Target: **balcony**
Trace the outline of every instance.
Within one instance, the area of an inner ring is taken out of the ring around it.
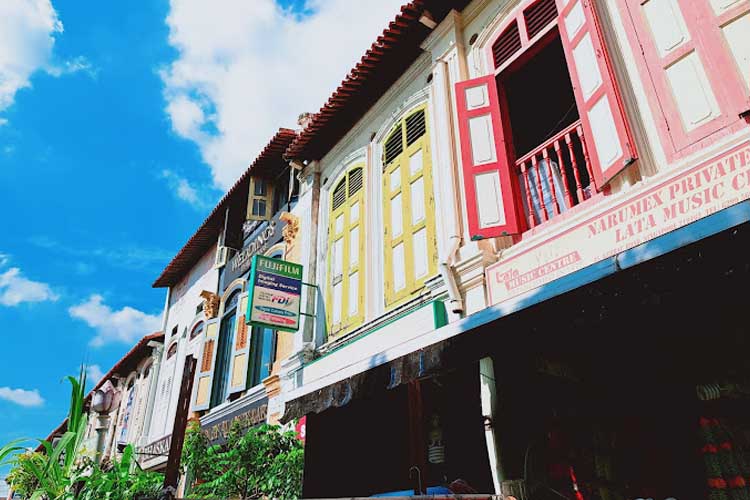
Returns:
[[[593,175],[580,118],[532,150],[515,161],[524,208],[524,213],[529,229],[533,228],[547,221],[590,198],[594,192]]]

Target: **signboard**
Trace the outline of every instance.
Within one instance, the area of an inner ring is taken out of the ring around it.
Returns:
[[[152,457],[159,456],[167,457],[171,442],[171,434],[170,434],[139,448],[137,454],[146,456],[146,458],[140,460],[145,461]]]
[[[307,419],[306,414],[298,420],[295,425],[295,434],[298,440],[304,444],[306,440],[306,429]]]
[[[735,204],[750,198],[750,143],[745,143],[713,159],[686,170],[675,176],[650,186],[646,184],[640,192],[601,214],[584,221],[562,233],[507,258],[487,268],[486,275],[490,304],[496,304],[522,294],[559,278],[629,249]]]
[[[260,225],[250,236],[248,243],[244,245],[243,249],[233,256],[227,264],[224,271],[223,282],[225,286],[246,273],[250,270],[253,255],[263,253],[282,239],[282,230],[284,223],[279,219],[284,212],[278,212],[271,220],[266,223]]]
[[[211,444],[221,444],[225,443],[232,426],[236,421],[244,430],[266,422],[268,411],[268,398],[264,398],[244,406],[235,410],[214,422],[205,425],[201,429]]]
[[[249,284],[249,296],[246,317],[247,324],[269,327],[274,329],[293,332],[299,330],[299,321],[301,302],[302,274],[303,269],[301,265],[256,254],[253,259]]]

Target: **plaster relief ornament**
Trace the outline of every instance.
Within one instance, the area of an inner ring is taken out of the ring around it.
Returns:
[[[207,290],[203,290],[200,295],[204,300],[203,310],[206,319],[209,320],[217,317],[219,309],[220,297],[216,294]]]
[[[286,223],[286,224],[282,230],[283,239],[287,245],[292,244],[299,230],[300,224],[300,218],[288,212],[283,212],[280,217],[280,220]]]
[[[300,263],[300,246],[298,240],[298,236],[300,228],[300,218],[288,212],[283,212],[280,217],[281,221],[285,222],[285,225],[282,230],[282,236],[285,243],[284,256],[285,260]]]

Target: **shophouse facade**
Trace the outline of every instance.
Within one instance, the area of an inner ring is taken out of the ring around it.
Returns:
[[[190,407],[191,418],[198,418],[204,432],[215,442],[222,442],[234,421],[248,426],[277,421],[283,410],[280,373],[286,369],[282,362],[301,349],[301,338],[290,333],[248,326],[245,322],[249,273],[253,256],[259,255],[301,263],[308,251],[299,233],[299,227],[311,224],[309,186],[296,178],[296,170],[282,156],[296,134],[292,129],[280,129],[216,206],[202,225],[154,283],[155,287],[169,287],[167,308],[165,312],[165,328],[176,333],[169,338],[162,365],[160,388],[152,419],[151,441],[156,448],[162,441],[168,448],[175,417],[179,387],[183,380],[181,370],[188,355],[196,358],[197,364]]]
[[[147,437],[146,426],[151,409],[149,405],[149,395],[155,390],[158,365],[164,345],[164,336],[160,331],[143,337],[114,365],[96,382],[84,399],[84,410],[87,416],[87,425],[83,442],[83,453],[92,459],[110,463],[120,455],[125,446],[130,445],[137,449]],[[45,440],[54,444],[67,430],[67,418]]]
[[[748,3],[703,1],[554,0],[443,2],[424,0],[408,3],[285,152],[288,159],[304,166],[299,176],[320,176],[320,196],[317,231],[316,283],[325,303],[314,332],[302,332],[308,355],[288,376],[284,421],[307,415],[305,497],[345,497],[421,489],[436,493],[456,479],[482,493],[511,492],[521,496],[553,490],[588,498],[705,497],[746,488],[743,454],[748,450],[737,411],[746,408],[748,368],[742,357],[726,353],[748,346],[739,291],[747,281],[746,236],[750,210],[750,72]],[[637,457],[660,457],[650,467]],[[643,371],[634,370],[634,359],[643,359]],[[719,444],[735,451],[718,456]]]

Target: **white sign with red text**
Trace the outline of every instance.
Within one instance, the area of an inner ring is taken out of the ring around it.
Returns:
[[[604,213],[583,222],[566,231],[488,267],[486,273],[490,303],[497,304],[681,227],[742,201],[750,198],[750,143],[745,143],[712,160],[703,163],[657,185],[648,187]]]

